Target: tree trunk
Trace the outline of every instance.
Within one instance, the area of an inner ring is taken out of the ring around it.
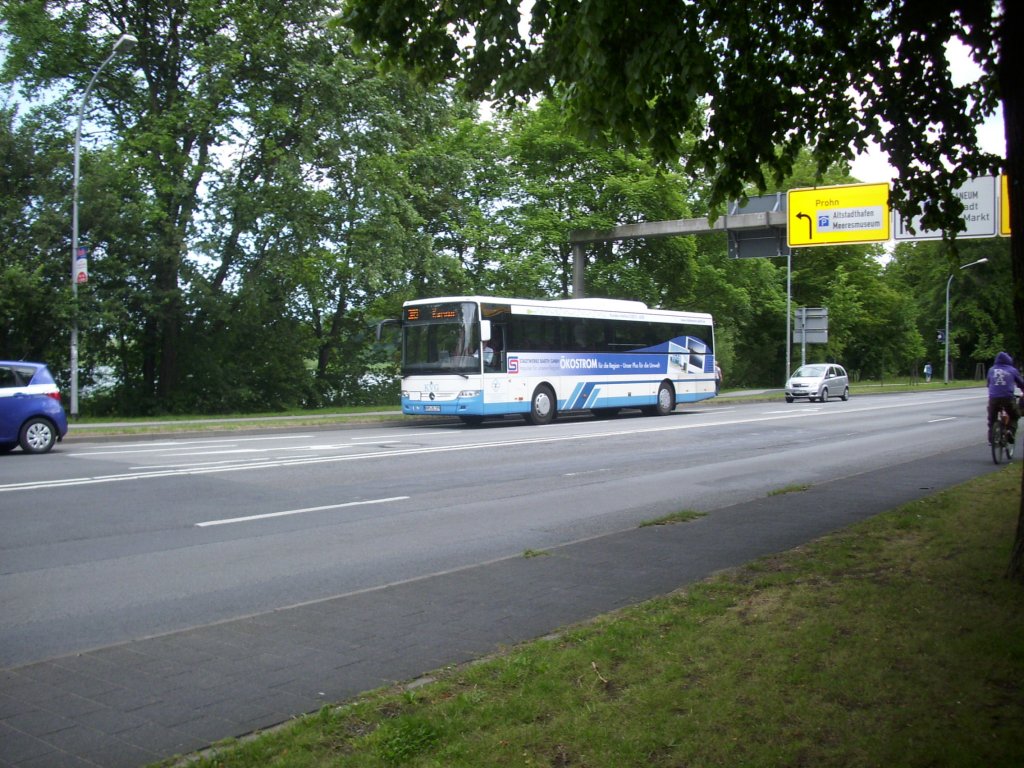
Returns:
[[[184,238],[177,227],[169,231],[157,264],[154,284],[155,292],[158,298],[157,307],[158,359],[156,394],[159,406],[166,410],[173,410],[177,404],[173,401],[178,394],[178,355],[181,327],[184,315],[179,282]]]
[[[1000,56],[998,72],[1002,101],[1006,142],[1006,172],[1009,177],[1010,198],[1011,250],[1014,313],[1020,338],[1024,340],[1024,113],[1024,90],[1021,86],[1020,75],[1024,70],[1024,47],[1021,43],[1022,23],[1024,8],[1020,2],[1003,2],[1004,15],[1000,37]],[[1017,529],[1006,577],[1024,584],[1024,475],[1022,475],[1022,491]],[[1021,359],[1021,350],[1017,350],[1017,358]]]

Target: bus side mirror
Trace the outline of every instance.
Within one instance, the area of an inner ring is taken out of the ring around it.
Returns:
[[[401,322],[396,319],[388,319],[377,322],[376,326],[376,341],[380,343],[383,333],[383,328],[387,326],[400,326]]]
[[[481,320],[480,327],[481,341],[486,342],[490,341],[492,332],[491,325],[491,320]]]

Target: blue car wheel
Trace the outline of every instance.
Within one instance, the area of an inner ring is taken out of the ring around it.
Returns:
[[[19,443],[25,453],[40,454],[50,451],[56,441],[56,431],[51,421],[41,417],[37,417],[28,420],[22,427],[19,438]]]

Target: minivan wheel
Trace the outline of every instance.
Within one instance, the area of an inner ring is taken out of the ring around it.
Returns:
[[[827,387],[821,390],[819,398],[820,402],[825,403],[828,401],[828,391]]]
[[[41,417],[36,417],[28,420],[23,426],[19,434],[19,442],[23,451],[27,453],[40,454],[50,451],[56,441],[56,430],[50,421]]]
[[[849,397],[849,388],[845,386],[843,393],[841,397],[842,401],[848,401]]]

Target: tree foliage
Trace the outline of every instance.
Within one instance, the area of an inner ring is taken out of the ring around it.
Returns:
[[[66,153],[42,116],[16,125],[14,109],[0,107],[0,287],[0,347],[8,358],[20,359],[63,359],[63,348],[55,344],[71,321],[65,303],[70,296],[70,246],[65,250],[67,223],[64,206],[54,203],[63,198],[62,177],[67,178]]]
[[[888,281],[892,289],[910,298],[913,304],[915,324],[925,346],[925,357],[932,362],[935,372],[941,372],[945,353],[945,342],[939,340],[939,331],[945,332],[946,286],[950,286],[950,360],[952,377],[972,377],[979,367],[986,368],[1000,351],[1013,351],[1021,348],[1017,330],[1010,320],[1013,315],[1012,296],[1006,287],[1013,283],[1009,243],[1002,239],[981,239],[959,243],[959,258],[965,265],[987,258],[985,263],[963,270],[950,267],[949,246],[941,242],[902,243],[897,246],[886,271]]]
[[[115,5],[97,2],[8,4],[0,10],[10,40],[2,75],[26,95],[75,103],[120,32],[132,31],[140,40],[130,54],[113,58],[97,80],[85,122],[80,198],[82,241],[90,247],[93,278],[74,309],[66,301],[66,210],[70,195],[66,172],[28,192],[51,207],[54,226],[44,260],[62,299],[49,324],[59,333],[75,310],[82,328],[84,368],[111,370],[120,387],[113,403],[145,410],[269,408],[329,401],[354,395],[369,354],[364,314],[382,295],[408,286],[409,273],[441,274],[431,249],[426,166],[416,149],[452,132],[474,112],[444,88],[427,91],[403,74],[380,75],[373,59],[353,53],[346,31],[326,28],[323,4],[310,2],[157,3],[140,0]],[[27,113],[16,129],[13,111],[5,113],[8,137],[22,142],[18,155],[70,169],[66,119],[53,119],[55,137],[49,150],[23,129],[46,120]],[[36,180],[26,161],[10,166],[19,183]],[[224,391],[223,381],[240,382],[240,394]],[[462,173],[452,173],[444,182],[457,188]]]
[[[401,72],[381,73],[373,57],[352,50],[347,32],[330,24],[313,3],[212,5],[199,1],[169,9],[142,1],[122,5],[33,3],[3,8],[11,39],[4,76],[25,91],[75,94],[122,28],[140,35],[140,46],[99,78],[87,125],[81,190],[83,237],[92,249],[92,280],[79,291],[86,382],[101,370],[117,383],[104,408],[182,411],[263,408],[355,401],[365,391],[364,373],[384,360],[367,330],[373,319],[395,315],[403,299],[424,295],[494,292],[530,296],[568,296],[571,277],[570,230],[703,214],[712,206],[721,174],[712,166],[687,174],[686,163],[667,162],[633,135],[633,152],[615,131],[604,130],[600,147],[572,133],[564,92],[485,122],[447,87],[426,90]],[[775,385],[785,376],[785,270],[780,262],[730,260],[721,237],[622,242],[588,249],[588,284],[592,293],[713,312],[719,323],[719,352],[732,384]],[[61,359],[71,310],[67,282],[68,118],[40,109],[20,116],[6,112],[5,276],[0,302],[11,309],[2,344],[7,353]],[[832,333],[829,348],[815,351],[869,377],[914,369],[926,353],[920,307],[869,249],[846,247],[794,255],[793,304],[831,307]],[[795,153],[786,178],[776,185],[770,161],[739,192],[851,181],[841,163],[822,172],[812,152]],[[969,364],[1008,335],[979,311],[954,323],[963,340],[955,358]],[[695,127],[708,123],[702,101],[692,109]],[[683,133],[676,144],[700,152],[693,134]],[[266,32],[259,19],[277,21]],[[69,65],[71,54],[88,66]]]
[[[802,148],[811,148],[820,172],[877,141],[902,171],[894,199],[907,207],[924,200],[929,223],[938,210],[961,210],[951,191],[967,177],[997,170],[1001,160],[978,151],[974,127],[998,107],[997,56],[1003,16],[997,3],[956,1],[933,3],[857,0],[848,3],[762,0],[741,3],[625,2],[539,1],[530,7],[528,27],[521,20],[518,3],[482,0],[347,0],[344,22],[361,37],[384,43],[390,55],[429,79],[459,78],[473,97],[492,97],[508,104],[540,94],[558,98],[576,126],[592,141],[612,141],[650,148],[660,160],[687,157],[687,169],[710,177],[712,207],[741,196],[748,182],[763,190],[788,178]],[[984,71],[977,81],[955,86],[944,49],[951,38],[964,41]]]

